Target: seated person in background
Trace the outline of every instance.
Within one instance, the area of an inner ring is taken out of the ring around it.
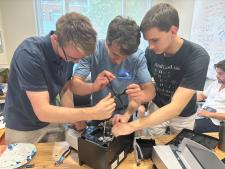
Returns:
[[[124,120],[127,121],[132,113],[138,108],[139,103],[144,102],[148,102],[155,96],[155,92],[154,87],[151,82],[151,78],[147,68],[146,61],[144,56],[144,52],[138,49],[140,42],[140,32],[139,27],[134,20],[124,18],[120,16],[116,16],[110,23],[108,27],[107,35],[106,40],[99,40],[97,43],[97,47],[95,53],[89,57],[83,58],[78,65],[75,70],[73,79],[72,79],[75,89],[79,86],[80,91],[73,91],[77,94],[82,95],[92,94],[92,104],[95,105],[98,101],[104,97],[110,92],[113,94],[111,87],[118,94],[125,92],[121,97],[122,104],[118,99],[115,99],[116,103],[116,110],[121,113],[124,113],[123,107],[128,107],[125,113]],[[86,83],[85,78],[91,73],[91,83]],[[128,96],[130,100],[128,104]]]
[[[205,100],[205,102],[202,107],[197,113],[198,117],[199,116],[205,117],[200,119],[196,119],[194,132],[195,131],[200,133],[211,132],[218,132],[219,130],[220,120],[225,120],[225,69],[225,60],[223,60],[215,64],[216,74],[217,81],[212,82],[208,88],[204,91],[200,92],[197,96],[197,101],[200,101]]]
[[[171,133],[178,133],[184,128],[192,129],[194,128],[196,108],[196,90],[202,90],[205,82],[209,60],[209,54],[199,45],[179,37],[178,33],[179,25],[179,18],[177,10],[169,4],[164,3],[160,3],[150,9],[142,20],[141,29],[145,39],[149,42],[149,46],[146,50],[145,54],[149,71],[155,82],[156,96],[153,101],[159,108],[148,116],[126,123],[117,123],[113,126],[112,133],[116,136],[129,134],[140,129],[149,127],[149,132],[153,135],[163,135],[169,126]]]

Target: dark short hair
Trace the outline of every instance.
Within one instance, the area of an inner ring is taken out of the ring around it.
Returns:
[[[172,6],[170,4],[164,3],[160,3],[154,6],[147,12],[142,21],[141,24],[140,28],[142,33],[144,33],[150,29],[156,27],[154,28],[158,28],[160,31],[164,31],[168,32],[171,27],[171,26],[175,26],[179,28],[179,18],[177,10]]]
[[[214,64],[215,69],[216,68],[219,68],[223,70],[224,72],[225,70],[225,60],[221,60],[223,61],[219,61],[218,63]]]
[[[135,21],[130,19],[131,18],[124,18],[121,16],[117,16],[111,21],[108,27],[107,34],[107,39],[106,37],[107,45],[110,46],[111,46],[113,41],[117,44],[119,45],[121,54],[128,55],[129,55],[137,51],[138,47],[140,43],[140,36],[141,38],[140,29],[138,25],[137,25]]]
[[[60,46],[64,46],[66,43],[71,42],[77,47],[81,49],[83,51],[88,55],[94,53],[96,46],[97,34],[93,27],[92,26],[90,21],[87,17],[75,12],[71,12],[66,14],[59,18],[56,24],[56,31],[55,33],[58,37]]]

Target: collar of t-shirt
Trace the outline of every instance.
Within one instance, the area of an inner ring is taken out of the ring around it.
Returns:
[[[52,44],[50,38],[51,35],[54,34],[54,31],[50,31],[50,33],[46,36],[44,38],[45,46],[44,44],[45,51],[47,58],[48,59],[53,62],[57,64],[59,64],[65,61],[56,54],[55,53],[53,49]]]

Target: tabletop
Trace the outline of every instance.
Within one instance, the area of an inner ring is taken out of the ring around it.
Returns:
[[[69,146],[67,142],[54,142],[52,143],[40,143],[36,144],[37,149],[37,153],[33,160],[32,159],[31,164],[34,164],[34,169],[40,169],[44,168],[53,169],[65,169],[69,168],[84,169],[89,169],[91,168],[85,165],[79,166],[78,154],[75,152],[68,156],[60,166],[56,167],[54,164],[55,162],[60,156]],[[151,160],[146,160],[142,161],[140,165],[138,167],[135,162],[134,154],[133,152],[128,154],[127,158],[116,168],[119,169],[125,169],[129,168],[136,169],[151,169],[153,164]],[[164,144],[168,142],[176,136],[173,135],[163,135],[165,136],[160,136],[156,138],[155,137],[156,143],[157,144]],[[220,151],[217,147],[215,150],[215,152],[220,160],[221,159],[225,158],[225,152]],[[211,136],[218,137],[218,133],[212,133]]]
[[[0,129],[0,140],[1,138],[4,134],[5,132],[5,128],[1,128],[3,129]]]

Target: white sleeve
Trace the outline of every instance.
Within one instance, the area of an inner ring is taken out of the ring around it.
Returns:
[[[203,93],[207,98],[208,96],[211,91],[211,90],[215,90],[217,82],[218,81],[215,81],[211,83],[206,89],[206,90],[203,91]]]

